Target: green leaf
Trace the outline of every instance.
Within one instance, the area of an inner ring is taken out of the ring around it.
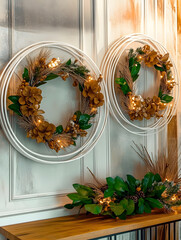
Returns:
[[[53,73],[49,73],[51,74],[48,74],[45,80],[46,81],[52,80],[60,76],[58,75]]]
[[[74,204],[67,204],[63,206],[68,209],[73,209],[75,207]]]
[[[166,103],[168,103],[172,101],[173,97],[166,94],[163,94],[161,97],[161,102]]]
[[[81,124],[79,125],[80,129],[85,130],[91,128],[92,124],[90,123],[88,124]]]
[[[115,183],[115,180],[111,177],[107,177],[106,180],[109,188],[113,188]]]
[[[24,73],[23,71],[22,78],[27,82],[29,82],[30,78],[29,80],[29,73],[27,68],[24,68]]]
[[[136,179],[136,184],[135,182],[136,186],[139,186],[141,183],[142,182],[138,179]]]
[[[160,88],[159,91],[158,98],[159,96],[160,100],[163,94]]]
[[[11,95],[13,96],[9,96],[8,99],[14,103],[15,104],[21,105],[19,103],[19,100],[20,96],[16,95]]]
[[[71,65],[71,59],[69,59],[66,63],[67,66]]]
[[[134,53],[134,49],[131,48],[129,51],[128,56],[129,59],[133,57],[133,58],[137,55]]]
[[[120,192],[128,191],[128,186],[124,180],[118,176],[115,178],[114,190],[115,189],[117,191],[122,191]]]
[[[138,204],[139,210],[138,208],[138,213],[142,214],[144,211],[144,200],[145,199],[141,198],[138,200]]]
[[[124,199],[120,201],[120,205],[121,205],[125,208],[123,209],[127,209],[128,205],[128,201],[125,197]]]
[[[111,206],[110,207],[112,211],[113,211],[116,216],[118,216],[122,214],[125,210],[125,208],[123,207],[124,206],[119,203],[113,203],[109,205]]]
[[[105,211],[100,214],[105,215],[107,215],[113,217],[111,218],[116,218],[116,216],[114,215],[115,214],[110,211]]]
[[[159,174],[155,174],[154,179],[154,181],[158,182],[162,182],[161,178]]]
[[[152,198],[146,198],[144,199],[150,203],[148,204],[152,207],[150,208],[163,208],[163,206],[161,202],[156,199]]]
[[[139,207],[143,205],[144,203],[144,199],[143,198],[139,198],[138,203],[138,205]]]
[[[136,179],[131,175],[127,175],[127,180],[130,186],[131,185],[136,186]]]
[[[86,211],[91,212],[93,214],[100,214],[102,210],[102,205],[94,204],[86,204],[85,207]]]
[[[136,191],[136,179],[131,175],[127,175],[127,180],[129,188],[131,192],[131,194],[134,194]]]
[[[112,197],[114,193],[114,190],[109,188],[104,191],[104,196],[105,198],[110,197]]]
[[[130,215],[134,212],[135,208],[135,204],[133,200],[132,199],[128,199],[128,205],[126,211],[127,209],[127,215]]]
[[[134,63],[134,58],[132,56],[129,60],[129,67],[132,67]]]
[[[139,76],[139,74],[137,74],[132,77],[133,82],[136,81],[136,80]]]
[[[80,195],[81,194],[75,193],[71,193],[67,195],[71,200],[76,201],[74,200],[78,201],[87,200],[88,198],[88,197]]]
[[[80,201],[82,205],[83,204],[92,204],[93,202],[94,201],[90,198],[85,198]],[[79,203],[79,205],[80,205],[80,204]]]
[[[120,85],[121,90],[122,90],[124,95],[127,95],[129,91],[130,92],[131,92],[131,88],[130,90],[129,86],[124,78],[117,78],[116,77],[115,82]]]
[[[144,204],[144,212],[147,213],[151,213],[151,208],[148,202],[145,201]]]
[[[167,70],[163,67],[159,67],[161,66],[154,65],[155,69],[162,72],[162,71],[166,71]]]
[[[143,52],[141,47],[140,47],[136,49],[136,52],[140,54],[144,54],[144,52]]]
[[[74,71],[75,73],[82,77],[85,77],[86,73],[90,72],[85,66],[81,66],[76,64],[74,64],[74,68],[75,66]]]
[[[136,63],[131,69],[131,73],[132,79],[133,77],[138,76],[139,70],[140,72],[141,64],[140,63]],[[134,77],[134,82],[137,78],[136,79]]]
[[[12,104],[7,107],[10,109],[17,114],[17,115],[22,116],[20,109],[20,106],[16,104]]]
[[[88,124],[89,119],[90,121],[91,116],[87,114],[81,114],[79,118],[79,124],[81,125]]]
[[[125,220],[126,218],[126,211],[124,211],[121,215],[117,216],[122,220]]]
[[[73,184],[74,189],[79,193],[77,194],[79,194],[85,197],[86,195],[86,197],[94,195],[94,191],[89,187],[79,184]]]
[[[56,133],[61,134],[63,131],[63,127],[64,126],[60,125],[56,127]]]
[[[79,82],[79,89],[82,93],[83,90],[83,87]]]
[[[145,175],[143,180],[142,181],[143,192],[146,192],[148,188],[150,188],[152,185],[154,181],[154,174],[150,172]]]

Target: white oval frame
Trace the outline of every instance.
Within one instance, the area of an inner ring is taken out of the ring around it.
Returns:
[[[153,48],[157,51],[161,51],[167,53],[169,52],[159,42],[144,34],[137,33],[122,37],[118,39],[110,46],[103,59],[101,66],[101,72],[103,73],[107,86],[108,93],[110,101],[110,106],[111,112],[120,125],[129,132],[134,134],[143,136],[144,135],[153,134],[162,130],[163,127],[170,122],[172,118],[176,111],[178,105],[179,95],[179,79],[177,71],[175,64],[170,55],[170,59],[173,65],[174,74],[176,83],[174,94],[175,94],[173,107],[167,106],[167,107],[164,113],[164,116],[156,121],[151,126],[147,127],[141,127],[136,125],[127,119],[121,109],[117,101],[116,96],[114,89],[115,80],[114,79],[115,71],[119,60],[122,54],[125,50],[127,46],[134,42],[141,42],[148,43]]]
[[[31,45],[23,49],[16,54],[8,63],[4,69],[0,76],[1,96],[0,100],[1,104],[0,119],[2,127],[8,139],[14,148],[18,151],[23,155],[28,158],[38,162],[47,163],[51,164],[58,163],[68,162],[76,160],[82,157],[90,151],[91,151],[101,136],[104,130],[107,121],[108,111],[108,100],[106,86],[103,80],[101,83],[101,87],[104,95],[105,102],[104,106],[99,109],[98,115],[99,119],[98,118],[98,123],[93,125],[94,129],[92,129],[91,134],[89,134],[88,138],[82,146],[75,151],[64,155],[47,155],[41,154],[34,152],[23,145],[16,136],[11,126],[7,112],[6,100],[7,98],[7,92],[10,81],[13,74],[18,65],[27,55],[36,50],[43,47],[47,47],[58,48],[70,54],[76,58],[81,58],[81,60],[86,62],[89,67],[94,73],[97,77],[100,73],[98,68],[91,58],[79,49],[75,47],[65,43],[52,41],[45,41],[43,42],[39,42]]]

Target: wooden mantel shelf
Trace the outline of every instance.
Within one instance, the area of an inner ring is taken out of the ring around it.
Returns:
[[[8,239],[11,240],[84,240],[96,238],[113,234],[120,233],[147,227],[160,224],[174,221],[181,220],[181,210],[178,210],[173,213],[166,214],[157,212],[147,215],[149,214],[138,215],[129,217],[127,220],[116,220],[109,218],[105,218],[97,216],[87,216],[83,215],[75,216],[69,216],[50,219],[38,221],[31,222],[0,227],[0,233]]]

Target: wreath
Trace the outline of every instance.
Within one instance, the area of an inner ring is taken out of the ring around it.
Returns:
[[[60,59],[53,58],[48,63],[50,52],[45,50],[41,50],[38,56],[33,59],[29,57],[27,60],[27,64],[21,77],[19,77],[20,83],[17,90],[17,94],[9,96],[8,99],[13,103],[7,107],[19,116],[19,124],[27,131],[27,138],[36,139],[37,143],[46,143],[49,147],[57,152],[61,149],[65,149],[71,145],[76,145],[76,140],[79,136],[84,138],[87,134],[87,130],[93,125],[91,119],[95,117],[97,113],[97,109],[104,104],[104,97],[101,91],[100,82],[103,80],[101,75],[96,79],[95,77],[90,75],[90,71],[83,64],[78,64],[78,60],[72,61],[70,58],[67,62],[60,61]],[[69,78],[73,80],[73,86],[79,88],[82,97],[81,102],[81,110],[76,111],[68,122],[65,128],[61,125],[57,126],[45,120],[43,116],[44,111],[39,108],[42,100],[42,90],[38,87],[45,84],[49,81],[60,77],[65,81]]]
[[[115,79],[115,81],[120,87],[120,92],[121,104],[122,106],[128,114],[131,120],[138,120],[149,119],[154,116],[158,118],[163,117],[162,110],[164,110],[171,101],[174,98],[170,95],[173,88],[176,84],[172,75],[171,69],[172,65],[169,59],[169,53],[166,53],[164,56],[154,50],[151,49],[149,45],[145,45],[145,46],[137,48],[136,50],[132,49],[129,50],[128,56],[126,56],[125,64],[120,72],[120,77]],[[144,98],[140,95],[135,95],[133,88],[134,82],[138,79],[142,61],[148,67],[154,67],[160,74],[160,81],[159,94],[156,96]]]

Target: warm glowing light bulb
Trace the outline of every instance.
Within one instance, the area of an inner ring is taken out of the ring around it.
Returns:
[[[52,59],[50,63],[48,65],[49,68],[53,68],[57,67],[60,61],[60,59],[58,58],[56,59]]]
[[[177,198],[178,197],[174,194],[171,198],[172,201],[175,201]]]
[[[42,121],[40,119],[36,122],[41,123]]]
[[[90,75],[87,80],[89,81],[93,80],[93,79]]]
[[[57,142],[62,142],[59,140],[57,140]]]

